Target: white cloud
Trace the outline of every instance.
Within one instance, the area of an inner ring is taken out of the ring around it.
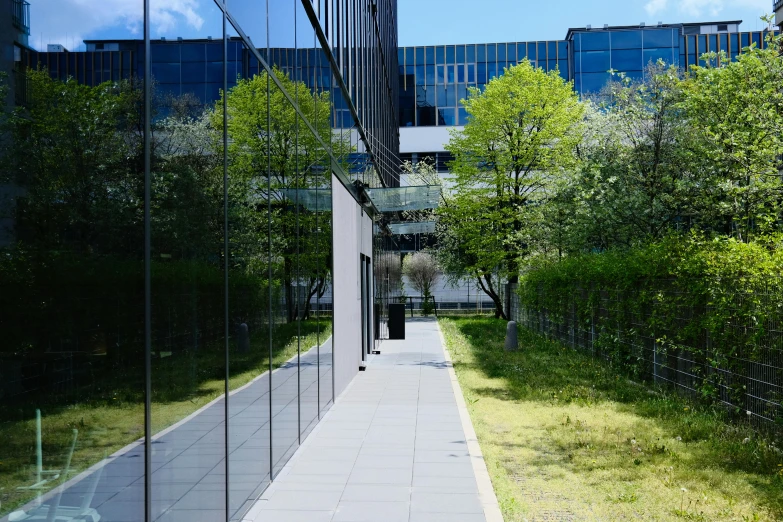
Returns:
[[[122,26],[134,37],[141,37],[143,30],[143,5],[141,0],[34,0],[31,4],[31,42],[35,47],[42,48],[48,43],[59,43],[73,47],[95,32],[106,28]],[[198,14],[199,0],[152,0],[150,16],[153,36],[157,34],[165,34],[182,23],[199,31],[205,20]]]

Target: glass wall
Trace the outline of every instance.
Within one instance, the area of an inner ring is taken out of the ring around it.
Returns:
[[[515,65],[526,58],[534,65],[549,71],[557,69],[564,78],[568,80],[568,42],[561,41],[543,42],[519,42],[487,44],[454,45],[430,47],[404,47],[398,49],[398,86],[400,95],[399,114],[400,126],[442,126],[465,125],[467,114],[458,101],[467,97],[468,87],[483,88],[492,78],[502,75],[506,67]]]
[[[163,0],[150,0],[149,12],[126,13],[129,23],[103,28],[100,41],[88,41],[85,51],[69,53],[27,49],[0,80],[3,104],[0,126],[0,331],[0,516],[13,520],[192,521],[240,520],[334,402],[332,330],[333,262],[332,175],[358,199],[356,180],[373,187],[398,183],[397,91],[383,68],[396,66],[396,7],[392,0],[376,2],[382,35],[364,8],[327,17],[323,6],[297,1],[234,0],[202,3],[185,17]],[[187,33],[187,39],[164,38],[172,23]],[[25,96],[9,96],[9,85],[25,85]],[[144,41],[133,32],[146,29]]]

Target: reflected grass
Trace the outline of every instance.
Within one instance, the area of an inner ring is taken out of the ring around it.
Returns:
[[[18,487],[32,485],[35,481],[35,407],[42,410],[43,469],[59,469],[63,467],[75,428],[79,432],[68,479],[113,453],[144,436],[144,423],[143,382],[132,378],[125,382],[116,376],[106,376],[97,386],[84,391],[84,398],[62,405],[55,396],[43,397],[36,403],[29,403],[29,411],[3,406],[0,426],[0,517],[35,498],[36,494],[28,491],[18,491]],[[197,353],[187,352],[153,361],[153,434],[174,424],[223,394],[225,367],[223,345],[206,347]],[[272,368],[278,368],[296,354],[300,345],[303,353],[316,345],[319,340],[323,344],[331,334],[331,320],[302,321],[300,333],[295,323],[276,326],[272,333]],[[260,329],[250,338],[250,349],[244,354],[231,353],[229,386],[233,391],[269,370],[269,331]],[[54,488],[58,482],[47,485]]]
[[[508,353],[503,349],[506,321],[483,318],[440,318],[440,322],[506,521],[539,520],[639,520],[770,521],[783,519],[783,456],[776,441],[763,437],[749,427],[730,424],[720,409],[692,403],[661,389],[648,387],[618,375],[608,364],[520,328],[520,352]]]

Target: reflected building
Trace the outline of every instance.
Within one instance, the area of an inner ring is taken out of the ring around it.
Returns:
[[[22,36],[3,44],[5,77],[0,158],[0,238],[0,399],[0,520],[211,521],[241,520],[357,373],[378,340],[382,305],[400,287],[376,267],[389,265],[397,248],[367,190],[399,185],[396,1],[383,0],[336,11],[326,2],[235,0],[202,4],[200,14],[213,31],[188,40],[141,39],[89,40],[78,53],[56,45],[45,51],[31,49]],[[9,0],[13,24],[13,35],[30,33],[27,2]],[[127,16],[146,21],[167,2],[152,0]]]

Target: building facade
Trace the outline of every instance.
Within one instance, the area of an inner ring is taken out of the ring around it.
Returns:
[[[0,438],[0,520],[213,521],[241,520],[359,370],[375,342],[373,297],[394,289],[374,269],[395,245],[381,227],[372,225],[376,212],[366,188],[398,184],[397,163],[396,1],[378,0],[371,3],[233,1],[210,3],[204,26],[222,26],[222,32],[183,42],[150,39],[150,16],[167,3],[161,0],[138,3],[145,39],[89,41],[85,53],[55,47],[48,53],[22,47],[17,61],[4,60],[3,71],[16,74],[27,83],[27,95],[9,103],[3,121],[0,212],[5,240],[0,245]]]

